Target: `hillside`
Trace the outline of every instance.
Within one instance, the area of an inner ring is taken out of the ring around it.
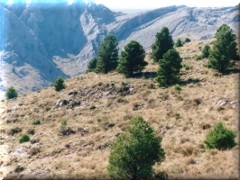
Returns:
[[[170,177],[181,177],[234,178],[238,177],[239,144],[230,150],[221,151],[205,149],[203,143],[207,133],[214,124],[220,121],[237,133],[238,121],[237,113],[238,109],[237,93],[240,88],[236,85],[240,74],[232,73],[222,76],[210,69],[203,67],[207,60],[196,61],[195,56],[200,53],[200,48],[211,41],[193,41],[178,48],[186,68],[181,70],[181,92],[177,93],[174,86],[166,89],[158,88],[154,78],[158,67],[147,55],[146,59],[149,63],[142,76],[127,79],[115,72],[105,75],[90,73],[66,80],[67,89],[57,93],[51,86],[40,91],[27,94],[16,99],[0,103],[1,114],[0,129],[1,134],[0,143],[0,176],[9,177],[30,177],[47,178],[82,177],[86,179],[93,178],[106,178],[109,152],[109,146],[122,130],[133,116],[140,115],[153,127],[157,134],[163,138],[162,145],[166,153],[166,160],[160,164],[155,164],[154,169],[158,171],[165,171]],[[30,134],[30,142],[19,144],[20,135],[26,133]],[[60,130],[66,120],[65,131]],[[41,124],[35,125],[32,124],[38,120]]]
[[[73,77],[84,72],[89,61],[97,52],[98,45],[106,34],[110,33],[115,35],[119,41],[120,50],[125,44],[131,40],[138,40],[148,52],[151,46],[154,41],[155,35],[162,27],[167,26],[174,38],[183,38],[188,37],[192,39],[207,39],[212,38],[218,27],[224,23],[228,24],[236,32],[239,24],[239,15],[238,6],[234,7],[218,8],[194,8],[183,6],[172,6],[134,13],[130,13],[114,12],[102,5],[81,2],[71,4],[73,5],[51,3],[47,4],[39,4],[31,3],[27,5],[5,5],[0,3],[0,17],[2,21],[0,30],[1,38],[0,53],[1,57],[0,61],[2,70],[0,77],[0,94],[5,91],[11,85],[17,88],[18,92],[23,93],[32,91],[36,91],[50,84],[57,76],[68,77]]]

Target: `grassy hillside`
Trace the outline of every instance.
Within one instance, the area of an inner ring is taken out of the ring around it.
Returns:
[[[158,88],[155,80],[157,65],[147,56],[148,65],[141,76],[127,79],[115,72],[105,75],[91,73],[70,79],[66,81],[67,88],[61,92],[57,92],[51,87],[44,89],[39,92],[30,93],[20,97],[0,104],[0,130],[1,134],[0,141],[0,176],[9,177],[31,177],[63,177],[106,178],[109,152],[109,146],[133,116],[140,115],[153,127],[157,134],[163,138],[162,145],[166,153],[166,159],[163,163],[154,165],[155,171],[164,171],[171,177],[238,177],[238,145],[232,149],[223,151],[205,149],[204,142],[206,135],[211,127],[220,120],[229,128],[237,132],[238,122],[237,111],[238,73],[231,73],[223,76],[203,66],[207,60],[196,61],[195,55],[200,54],[200,48],[210,41],[193,41],[178,49],[185,64],[181,72],[181,91],[176,91],[175,86],[165,89]],[[29,134],[31,141],[20,144],[19,139],[25,133]]]

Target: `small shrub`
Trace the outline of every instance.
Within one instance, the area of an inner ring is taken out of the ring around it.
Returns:
[[[33,147],[29,152],[30,155],[33,156],[39,153],[40,153],[40,149],[36,147]]]
[[[41,123],[42,122],[38,119],[36,120],[31,124],[36,125],[40,125]]]
[[[63,120],[62,122],[61,120],[61,127],[66,127],[67,125],[67,120]]]
[[[202,55],[197,55],[196,58],[196,60],[202,60],[203,59]]]
[[[67,136],[73,134],[75,134],[77,132],[75,131],[70,127],[61,127],[60,134],[60,135]]]
[[[8,133],[9,135],[13,135],[21,132],[23,130],[21,128],[18,127],[10,129]]]
[[[20,139],[19,142],[20,143],[28,142],[30,139],[30,138],[27,134],[23,134]]]
[[[189,38],[186,38],[184,42],[185,43],[187,43],[191,41]]]
[[[65,89],[66,85],[65,87],[64,80],[60,77],[59,77],[54,81],[53,86],[54,87],[56,91],[62,91],[60,90]]]
[[[15,169],[14,171],[15,173],[19,173],[23,171],[25,168],[21,166],[18,165]]]
[[[16,90],[13,86],[12,86],[8,88],[6,94],[5,95],[7,99],[12,99],[18,97],[18,94]]]
[[[34,135],[35,134],[35,130],[34,129],[30,129],[26,132],[29,134]]]
[[[236,145],[234,139],[236,136],[236,135],[232,130],[228,129],[220,122],[214,126],[214,129],[210,130],[204,143],[205,143],[208,148],[213,149],[227,149],[231,148]]]
[[[182,89],[179,85],[176,85],[175,88],[175,90],[179,95]]]
[[[179,39],[178,38],[175,44],[176,47],[182,47],[183,46],[183,42]]]

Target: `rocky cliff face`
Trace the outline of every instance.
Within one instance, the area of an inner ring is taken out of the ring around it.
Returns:
[[[49,84],[58,76],[67,77],[74,76],[83,73],[90,58],[96,54],[98,46],[104,36],[108,33],[116,35],[119,41],[120,48],[133,39],[139,41],[148,52],[153,42],[156,34],[163,26],[167,26],[174,37],[189,37],[193,39],[205,39],[212,38],[217,28],[224,23],[229,24],[236,32],[239,21],[238,7],[220,8],[215,9],[209,8],[191,8],[183,6],[173,6],[150,11],[127,14],[119,12],[113,12],[103,5],[97,5],[93,3],[85,3],[80,1],[71,5],[64,3],[58,4],[54,3],[48,4],[38,4],[34,3],[8,6],[0,4],[1,20],[1,26],[0,30],[1,38],[0,45],[1,61],[0,91],[5,91],[7,86],[12,85],[16,87],[19,92],[24,92],[38,89]]]

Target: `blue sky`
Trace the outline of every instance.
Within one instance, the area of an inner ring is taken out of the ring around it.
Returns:
[[[96,2],[98,4],[103,4],[111,9],[151,9],[173,5],[186,5],[192,7],[216,7],[233,6],[237,5],[239,2],[239,0],[209,0],[205,1],[199,0],[147,0],[149,1],[143,0],[0,0],[6,3],[15,3],[28,2],[26,3],[33,2],[44,2],[48,3],[50,2],[55,3],[66,2],[71,3],[74,1],[83,1],[87,2],[92,1]]]

